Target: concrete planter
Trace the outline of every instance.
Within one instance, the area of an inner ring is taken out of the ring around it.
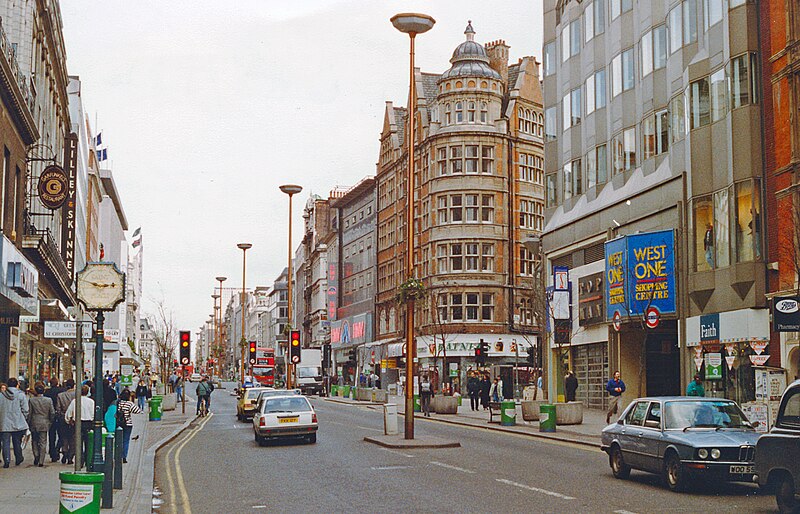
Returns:
[[[360,387],[356,389],[356,400],[363,401],[372,401],[372,389]]]
[[[540,400],[530,400],[521,402],[522,418],[525,421],[538,421],[540,412],[540,405],[548,403],[546,401]]]
[[[382,403],[386,403],[388,402],[388,398],[387,391],[379,389],[377,389],[373,391],[373,401],[375,402]]]
[[[162,411],[168,411],[175,410],[177,405],[177,393],[171,393],[163,396],[162,407]]]
[[[556,402],[556,421],[557,425],[571,425],[582,424],[583,418],[583,402],[577,401],[564,403]]]
[[[431,401],[431,410],[436,413],[441,414],[457,414],[458,406],[458,397],[450,396],[434,396]]]

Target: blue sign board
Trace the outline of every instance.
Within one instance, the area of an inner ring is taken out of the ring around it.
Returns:
[[[660,314],[674,314],[676,310],[676,296],[674,234],[672,230],[628,235],[605,243],[606,280],[606,320],[612,320],[615,312],[619,311],[621,315],[641,316],[649,308],[656,308]]]
[[[719,313],[704,315],[700,315],[700,338],[701,342],[719,342],[720,334],[720,320]]]

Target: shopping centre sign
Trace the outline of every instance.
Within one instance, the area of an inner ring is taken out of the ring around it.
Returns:
[[[616,312],[618,317],[639,316],[654,309],[662,315],[676,313],[674,234],[671,230],[623,236],[605,243],[605,283],[606,321],[613,321]]]

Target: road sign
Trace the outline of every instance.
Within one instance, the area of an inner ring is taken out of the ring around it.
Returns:
[[[651,329],[656,328],[659,324],[660,318],[660,314],[657,308],[652,306],[647,308],[645,315],[645,322],[647,327]]]
[[[181,360],[181,364],[186,365],[187,365],[190,363],[190,359],[187,357],[182,357]]]
[[[619,311],[615,311],[613,316],[612,323],[614,329],[618,332],[621,330],[621,315]]]
[[[54,339],[75,339],[77,335],[76,332],[76,326],[77,322],[73,321],[45,321],[44,336],[45,338]],[[84,340],[91,340],[92,332],[92,322],[88,321],[83,321],[82,333]]]

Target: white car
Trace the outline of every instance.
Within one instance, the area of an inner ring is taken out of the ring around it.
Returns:
[[[264,446],[269,439],[290,438],[300,438],[309,443],[315,443],[318,426],[317,416],[309,400],[302,395],[289,395],[264,398],[253,418],[254,439],[259,445]]]
[[[203,378],[202,377],[199,373],[192,373],[189,379],[190,382],[194,382],[199,381]]]

